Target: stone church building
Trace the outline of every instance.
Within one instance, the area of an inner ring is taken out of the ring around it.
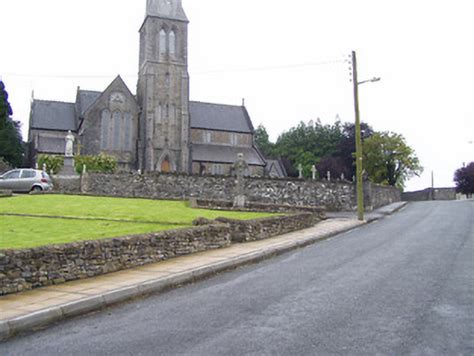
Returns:
[[[146,16],[140,31],[139,76],[136,96],[131,92],[119,75],[103,92],[89,91],[78,88],[75,103],[37,100],[33,99],[30,116],[29,137],[33,162],[39,154],[64,154],[64,139],[68,131],[72,131],[76,138],[76,150],[82,155],[96,155],[103,152],[116,157],[120,171],[132,170],[202,174],[229,174],[238,154],[242,152],[249,166],[249,175],[262,177],[266,172],[267,162],[254,143],[254,128],[245,106],[234,106],[190,101],[187,44],[189,22],[182,7],[181,0],[147,0]],[[277,171],[271,166],[272,176]]]

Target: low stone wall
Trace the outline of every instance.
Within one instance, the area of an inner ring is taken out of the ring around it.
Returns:
[[[429,188],[420,191],[410,192],[406,192],[402,194],[402,201],[423,201],[436,200],[440,201],[445,200],[457,200],[455,188]]]
[[[234,207],[234,202],[229,200],[211,200],[190,198],[190,203],[192,208],[196,208],[218,210],[246,211],[257,212],[282,213],[312,212],[310,213],[319,214],[320,218],[325,218],[325,208],[316,206],[298,206],[286,204],[270,204],[251,202],[246,202],[245,206],[244,208]]]
[[[49,246],[22,250],[0,250],[0,295],[18,292],[29,289],[81,279],[156,262],[183,255],[229,246],[231,242],[231,232],[229,226],[224,224],[169,231],[93,241],[80,242],[69,244]]]
[[[259,219],[248,221],[242,221],[225,218],[217,218],[216,221],[230,225],[231,230],[232,242],[245,242],[261,240],[288,233],[308,228],[313,226],[320,220],[318,215],[316,214],[306,212],[297,214]]]
[[[52,176],[53,183],[54,189],[55,192],[66,193],[71,193],[80,192],[81,190],[81,177],[79,176],[69,176],[71,177],[63,176]]]
[[[141,175],[137,174],[88,174],[82,182],[82,192],[86,194],[125,197],[134,197],[158,199],[178,199],[185,200],[191,198],[220,201],[233,201],[235,193],[235,178],[222,176],[206,176],[150,173]],[[249,203],[298,206],[319,207],[324,207],[329,211],[350,211],[355,210],[356,204],[354,184],[346,181],[338,182],[317,181],[293,179],[248,178],[245,181],[245,192]],[[400,192],[394,187],[383,187],[367,184],[372,189],[366,189],[368,207],[376,208],[393,202],[400,201]]]
[[[401,192],[399,189],[392,186],[381,186],[373,184],[369,182],[364,184],[364,197],[366,209],[369,210],[377,209],[386,205],[401,201]]]
[[[243,221],[221,218],[214,220],[196,219],[194,228],[169,231],[93,241],[88,241],[20,250],[0,250],[0,295],[8,294],[64,282],[92,277],[121,270],[207,250],[227,247],[233,242],[256,241],[311,227],[321,219],[318,214],[305,212],[290,215]]]

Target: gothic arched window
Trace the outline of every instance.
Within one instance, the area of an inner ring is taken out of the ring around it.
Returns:
[[[120,111],[114,111],[113,114],[112,118],[113,124],[113,150],[120,150],[121,146],[121,129],[122,115]]]
[[[167,34],[165,30],[166,29],[161,29],[159,35],[159,55],[166,55],[167,51]]]
[[[109,138],[111,115],[110,111],[108,109],[104,109],[102,112],[101,117],[101,149],[105,150],[109,149]]]
[[[133,128],[132,123],[132,115],[130,112],[126,112],[124,116],[124,139],[123,146],[122,146],[124,151],[131,151],[132,149]]]
[[[172,30],[169,34],[169,50],[170,56],[175,57],[176,55],[176,34],[174,30]]]

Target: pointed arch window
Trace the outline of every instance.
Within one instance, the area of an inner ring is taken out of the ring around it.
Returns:
[[[175,57],[176,55],[176,47],[177,49],[176,42],[176,34],[174,30],[172,30],[169,34],[169,50],[170,56]]]
[[[162,56],[166,55],[167,51],[167,37],[168,37],[166,32],[165,29],[161,29],[159,33],[159,55]]]
[[[115,150],[120,150],[121,146],[121,129],[122,115],[120,111],[114,111],[113,114],[112,118],[113,124],[113,145],[112,149]]]
[[[132,115],[129,111],[124,114],[124,137],[123,146],[122,146],[124,151],[132,151],[132,142],[133,132],[132,119]]]
[[[101,117],[101,150],[105,150],[109,149],[109,143],[111,118],[111,114],[109,110],[105,108],[102,112]]]

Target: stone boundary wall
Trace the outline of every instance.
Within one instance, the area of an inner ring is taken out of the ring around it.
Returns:
[[[368,182],[364,184],[364,204],[367,210],[373,210],[397,202],[401,202],[401,191],[395,187],[389,186],[384,186],[376,185]]]
[[[402,201],[426,201],[435,200],[439,201],[450,200],[457,200],[456,192],[456,188],[427,188],[427,189],[419,191],[402,193]]]
[[[175,257],[217,248],[228,247],[231,243],[230,227],[222,224],[145,234],[93,241],[89,241],[19,250],[0,250],[0,295],[18,292],[44,286],[97,276],[103,274],[165,260]]]
[[[217,201],[219,200],[211,200],[191,198],[190,203],[192,208],[208,209],[215,210],[222,210],[259,212],[280,213],[287,213],[310,212],[310,213],[319,214],[320,218],[325,218],[325,208],[317,206],[297,206],[285,204],[268,204],[251,202],[247,202],[245,208],[234,207],[234,202],[229,200]]]
[[[235,179],[231,177],[219,176],[205,176],[150,173],[141,175],[137,174],[126,173],[122,174],[87,174],[82,180],[81,192],[85,194],[122,197],[138,197],[142,198],[186,200],[190,198],[219,201],[233,201],[236,188]],[[338,182],[317,181],[293,179],[245,178],[245,190],[248,203],[283,205],[315,207],[324,207],[329,211],[353,211],[356,207],[354,184],[346,181]],[[386,205],[401,200],[400,191],[393,187],[385,187],[368,184],[371,189],[366,189],[366,205],[369,209]]]
[[[276,236],[312,227],[320,220],[318,214],[315,214],[306,212],[298,214],[283,216],[259,219],[248,221],[242,221],[225,218],[217,218],[216,221],[230,225],[231,230],[232,242],[243,242],[256,241],[270,238]]]
[[[191,228],[92,241],[89,241],[19,250],[0,250],[0,295],[4,295],[79,279],[87,278],[169,259],[202,251],[227,247],[233,242],[256,241],[299,230],[313,226],[319,219],[319,215],[305,212],[298,214],[243,221],[221,218],[212,221],[204,219],[198,219],[194,225],[204,225]]]

